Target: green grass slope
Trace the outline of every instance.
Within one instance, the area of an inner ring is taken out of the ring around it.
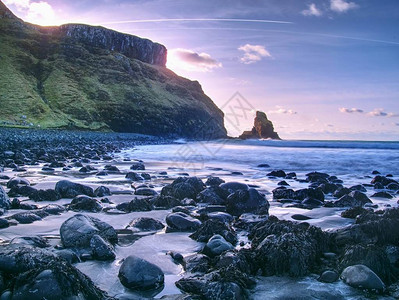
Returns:
[[[226,135],[223,123],[223,114],[203,92],[199,83],[188,80],[178,76],[165,67],[152,65],[125,56],[120,53],[83,44],[64,37],[51,30],[29,25],[15,18],[4,18],[0,19],[0,124],[11,125],[21,124],[44,128],[67,128],[97,130],[111,130],[121,132],[132,132],[159,135],[170,135],[201,138],[201,131],[206,130],[208,137],[222,137]]]

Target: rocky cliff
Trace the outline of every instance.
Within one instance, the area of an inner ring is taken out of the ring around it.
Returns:
[[[223,113],[204,93],[199,83],[180,77],[165,67],[167,51],[164,46],[149,40],[103,28],[77,24],[69,24],[56,27],[42,27],[26,23],[14,16],[0,0],[0,122],[4,125],[19,125],[46,128],[60,128],[104,130],[197,138],[217,138],[227,136],[223,123]]]
[[[276,139],[280,140],[280,138],[277,133],[277,132],[274,131],[274,127],[272,122],[268,119],[265,113],[260,111],[256,111],[256,116],[254,120],[254,125],[251,131],[244,131],[242,135],[239,136],[240,139]]]

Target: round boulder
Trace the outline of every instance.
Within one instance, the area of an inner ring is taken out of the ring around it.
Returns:
[[[201,225],[201,221],[181,212],[177,212],[175,213],[170,213],[166,218],[166,222],[170,229],[177,231],[193,231],[200,227]]]
[[[126,287],[130,289],[137,290],[147,290],[156,289],[162,286],[164,282],[164,274],[161,269],[157,266],[147,261],[142,259],[135,256],[128,256],[123,262],[120,268],[118,276],[122,284]]]
[[[383,291],[385,288],[385,286],[381,279],[370,269],[364,265],[353,265],[345,268],[341,275],[342,280],[347,284],[353,287],[358,288],[379,291]]]

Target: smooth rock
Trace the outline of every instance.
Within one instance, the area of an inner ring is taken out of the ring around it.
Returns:
[[[356,265],[345,268],[341,275],[342,280],[347,284],[353,287],[358,288],[378,291],[382,291],[385,289],[385,285],[382,281],[374,272],[364,265]]]

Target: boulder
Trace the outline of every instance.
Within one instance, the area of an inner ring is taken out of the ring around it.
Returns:
[[[135,194],[135,195],[146,196],[157,196],[158,194],[158,192],[154,191],[156,190],[149,188],[144,187],[136,189]]]
[[[381,192],[374,193],[371,197],[379,198],[392,199],[393,197],[390,193],[383,191],[379,191]]]
[[[117,234],[114,228],[108,224],[96,218],[80,214],[78,214],[66,220],[61,226],[60,231],[61,240],[64,247],[90,247],[90,240],[94,235],[98,235],[107,241],[112,244],[116,243],[118,239]]]
[[[268,210],[270,205],[266,199],[264,195],[260,194],[256,189],[252,188],[246,190],[239,190],[229,196],[226,201],[226,211],[231,214],[235,216],[239,216],[244,213],[250,213],[262,210],[261,211],[261,214],[268,214]]]
[[[256,116],[254,120],[254,125],[251,131],[245,131],[238,137],[241,139],[275,139],[280,140],[280,138],[276,132],[274,130],[273,123],[269,120],[268,119],[265,113],[260,111],[256,111]]]
[[[145,165],[141,162],[136,162],[135,164],[134,162],[130,168],[132,170],[145,170]]]
[[[181,212],[175,212],[177,213],[172,213],[168,214],[166,218],[166,222],[169,227],[168,229],[172,230],[173,231],[189,231],[187,232],[193,231],[197,229],[201,226],[201,221]]]
[[[345,268],[341,275],[342,280],[347,284],[353,287],[357,288],[364,289],[381,292],[385,289],[385,286],[381,279],[371,270],[367,266],[363,265],[356,265]]]
[[[142,218],[138,218],[131,221],[129,225],[131,227],[136,228],[142,231],[155,231],[160,230],[164,228],[164,225],[159,221],[152,218],[144,217],[140,217]]]
[[[2,186],[0,186],[0,208],[5,209],[9,209],[11,207],[11,203],[9,198],[7,194]]]
[[[207,182],[206,180],[205,185],[210,186],[218,186],[226,182],[222,179],[218,177],[210,176],[207,178]]]
[[[221,221],[217,220],[210,219],[203,223],[195,232],[190,235],[190,239],[191,238],[199,242],[208,242],[211,237],[215,235],[220,235],[230,243],[235,245],[237,242],[237,238],[233,228],[227,224]]]
[[[225,204],[225,202],[228,196],[229,196],[229,192],[219,186],[212,186],[207,188],[200,192],[197,196],[197,201],[203,203],[207,203],[211,205],[221,205]]]
[[[234,249],[233,245],[228,242],[220,235],[213,235],[215,236],[211,237],[205,246],[202,251],[202,253],[210,257],[214,257],[219,255],[226,251],[233,250],[235,250]]]
[[[86,195],[91,197],[94,196],[94,192],[92,188],[81,184],[75,183],[67,180],[58,181],[55,187],[55,191],[59,193],[63,198],[73,198],[79,195]]]
[[[95,236],[94,234],[90,241],[90,247],[92,251],[93,257],[96,259],[104,261],[110,260],[114,260],[116,256],[116,255],[112,246],[109,242],[105,241],[102,237],[96,234]]]
[[[55,201],[61,199],[61,195],[55,190],[51,189],[48,189],[44,190],[35,190],[30,193],[29,198],[34,201],[38,202],[43,201]]]
[[[21,185],[25,185],[29,186],[30,184],[30,183],[27,179],[23,178],[15,177],[11,179],[7,182],[7,188],[11,188],[16,187]]]
[[[159,195],[151,199],[151,203],[152,203],[154,207],[169,209],[177,206],[181,206],[182,205],[182,201],[170,196]]]
[[[120,268],[118,276],[122,284],[126,287],[133,290],[147,290],[156,289],[162,287],[164,283],[164,274],[161,269],[157,266],[147,261],[132,255],[127,257],[123,262]]]
[[[133,181],[143,181],[144,179],[143,177],[135,172],[128,172],[125,177],[125,178],[130,180]]]
[[[86,196],[76,196],[72,201],[69,206],[69,210],[70,209],[74,211],[81,211],[94,212],[98,212],[102,210],[102,206],[101,205],[96,199]]]
[[[332,283],[338,280],[339,279],[339,275],[336,271],[332,270],[327,270],[323,272],[318,279],[321,282],[328,283]]]
[[[146,211],[151,211],[153,207],[152,206],[150,202],[146,199],[139,198],[135,198],[129,202],[125,202],[117,205],[116,208],[127,213],[131,212]]]
[[[271,171],[271,172],[267,174],[267,176],[276,177],[286,177],[286,175],[285,171],[281,170],[275,170]]]
[[[112,194],[109,188],[105,186],[101,186],[97,188],[96,189],[94,192],[94,196],[97,197],[111,196]]]
[[[201,179],[197,177],[179,177],[170,184],[164,187],[161,192],[161,196],[168,196],[176,198],[182,200],[186,198],[195,199],[200,192],[205,189],[205,186]]]
[[[15,214],[10,218],[16,219],[15,220],[22,224],[30,224],[36,221],[42,220],[42,217],[41,217],[34,212],[23,212]]]
[[[229,183],[224,183],[220,185],[221,188],[229,192],[230,194],[235,192],[239,190],[247,190],[249,189],[248,185],[243,183],[237,182],[227,182]]]

